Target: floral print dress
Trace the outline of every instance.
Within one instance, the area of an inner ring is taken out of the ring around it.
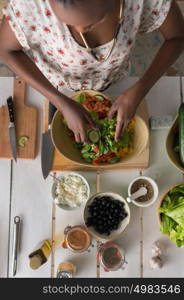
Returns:
[[[117,37],[117,42],[109,58],[103,62],[99,62],[92,57],[86,50],[86,48],[79,45],[72,36],[67,26],[59,21],[53,11],[48,0],[9,0],[3,12],[24,51],[37,66],[49,81],[56,87],[66,88],[74,91],[85,89],[104,90],[111,84],[128,75],[130,66],[130,55],[138,33],[145,33],[153,31],[160,27],[164,21],[169,11],[172,0],[124,0],[124,18]],[[97,56],[106,56],[112,45],[113,40],[94,49]]]

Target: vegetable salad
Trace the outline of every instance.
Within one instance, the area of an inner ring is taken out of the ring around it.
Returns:
[[[133,119],[125,130],[122,136],[118,142],[114,141],[116,126],[116,117],[111,120],[108,119],[107,114],[111,107],[111,101],[100,94],[96,94],[95,96],[90,96],[89,94],[82,92],[76,99],[76,101],[83,105],[90,113],[93,120],[98,126],[100,128],[95,130],[91,128],[88,129],[88,138],[89,142],[88,144],[80,143],[76,143],[76,148],[80,149],[82,157],[87,163],[91,163],[94,165],[99,165],[105,163],[115,163],[121,160],[121,158],[132,152],[133,150],[134,130],[136,121]]]

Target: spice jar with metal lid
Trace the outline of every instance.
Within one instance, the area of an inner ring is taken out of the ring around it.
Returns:
[[[57,271],[57,278],[70,278],[74,277],[74,276],[76,272],[76,267],[73,263],[69,262],[65,261],[67,262],[63,262],[59,264]]]

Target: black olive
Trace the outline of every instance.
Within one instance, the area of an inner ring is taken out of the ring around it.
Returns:
[[[114,224],[116,225],[113,225],[113,229],[116,230],[118,228],[118,224]]]

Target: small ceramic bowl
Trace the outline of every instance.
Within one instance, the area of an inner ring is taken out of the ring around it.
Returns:
[[[102,193],[98,193],[89,198],[89,199],[86,203],[84,210],[83,219],[84,217],[84,223],[86,224],[88,216],[89,216],[88,207],[92,204],[93,200],[97,197],[108,196],[114,199],[114,200],[118,200],[124,203],[124,207],[127,214],[127,216],[124,220],[123,219],[119,225],[118,229],[112,231],[110,235],[106,236],[108,235],[98,233],[92,226],[87,228],[91,235],[98,239],[107,240],[113,240],[122,234],[128,225],[130,221],[130,210],[129,206],[126,201],[121,195],[111,192],[104,192]]]
[[[151,205],[157,200],[159,192],[158,187],[158,186],[155,181],[151,178],[146,176],[140,176],[138,177],[137,177],[130,182],[128,189],[128,197],[132,196],[131,195],[131,190],[132,186],[134,183],[135,182],[140,179],[144,179],[146,180],[152,185],[154,193],[152,198],[150,200],[143,202],[138,201],[134,200],[130,201],[137,206],[142,207],[147,207]]]
[[[52,194],[53,199],[56,205],[61,208],[65,210],[71,211],[79,209],[89,198],[90,196],[90,189],[89,185],[87,181],[83,176],[78,173],[72,172],[68,173],[65,173],[65,174],[58,177],[54,181],[51,192]],[[56,194],[57,180],[59,180],[69,175],[72,175],[80,177],[85,185],[86,185],[87,191],[87,195],[85,200],[79,205],[75,207],[72,207],[68,205],[63,205],[65,204],[59,203],[56,199],[57,195]]]

